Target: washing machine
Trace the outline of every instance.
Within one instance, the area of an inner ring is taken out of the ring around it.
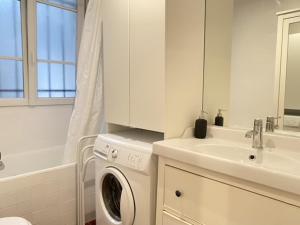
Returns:
[[[112,134],[105,134],[99,135],[95,142],[94,153],[96,157],[96,185],[96,213],[97,225],[155,225],[156,196],[157,172],[157,157],[152,154],[152,143],[163,139],[162,135],[155,133],[139,130],[131,130]]]

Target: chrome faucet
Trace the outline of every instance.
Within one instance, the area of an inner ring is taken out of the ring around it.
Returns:
[[[246,138],[252,138],[252,147],[256,149],[261,150],[263,149],[263,120],[259,119],[255,119],[254,121],[254,125],[253,130],[248,131],[245,135]]]
[[[1,160],[1,151],[0,154],[0,171],[4,169],[5,165],[4,164]]]
[[[274,130],[278,128],[278,121],[277,124],[275,124],[275,120],[277,120],[281,118],[279,117],[267,117],[266,124],[266,132],[274,132]]]

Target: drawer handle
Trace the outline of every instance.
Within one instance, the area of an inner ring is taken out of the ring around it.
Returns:
[[[178,198],[182,196],[182,192],[178,190],[177,191],[176,189],[175,194]]]

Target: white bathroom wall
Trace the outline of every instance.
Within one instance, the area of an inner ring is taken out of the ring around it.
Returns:
[[[59,145],[64,145],[66,141],[68,126],[73,106],[69,105],[64,106],[41,106],[31,107],[25,106],[19,107],[0,107],[0,138],[1,142],[0,151],[4,154],[10,154],[46,148]]]
[[[277,19],[276,12],[300,7],[300,2],[297,0],[280,0],[276,1],[266,0],[234,0],[234,7],[233,31],[232,44],[232,56],[231,71],[230,94],[230,120],[229,125],[233,127],[251,127],[254,119],[259,118],[265,119],[267,115],[271,116],[276,115],[276,103],[274,98],[275,72],[276,37],[277,33]]]

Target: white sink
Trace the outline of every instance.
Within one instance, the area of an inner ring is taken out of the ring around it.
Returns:
[[[229,160],[244,163],[248,163],[250,162],[249,157],[252,156],[254,157],[252,161],[256,159],[257,151],[250,149],[233,145],[229,145],[223,144],[225,145],[219,144],[199,144],[195,146],[195,147],[199,149],[197,151],[202,154],[205,154],[209,156],[212,156]]]
[[[251,148],[239,147],[234,145],[208,144],[200,145],[196,146],[199,148],[199,153],[205,154],[209,157],[216,157],[221,158],[225,160],[232,161],[239,163],[252,165],[258,167],[262,167],[266,169],[270,169],[276,171],[276,170],[300,176],[300,159],[296,159],[291,156],[293,155],[288,155],[286,151],[284,152],[279,150],[275,151],[270,151],[269,149],[261,150],[256,150]]]
[[[277,136],[267,135],[265,136],[266,145],[263,150],[258,150],[251,148],[251,141],[244,140],[244,134],[241,130],[239,135],[236,131],[235,135],[231,135],[229,129],[224,129],[225,135],[219,129],[214,133],[214,127],[209,138],[202,140],[193,138],[171,139],[155,143],[154,146],[154,153],[158,155],[184,162],[200,167],[232,176],[262,184],[293,193],[300,194],[300,138],[289,140],[292,142],[277,140]],[[291,146],[295,146],[295,143],[298,148],[288,148]],[[286,147],[282,144],[285,143]]]

